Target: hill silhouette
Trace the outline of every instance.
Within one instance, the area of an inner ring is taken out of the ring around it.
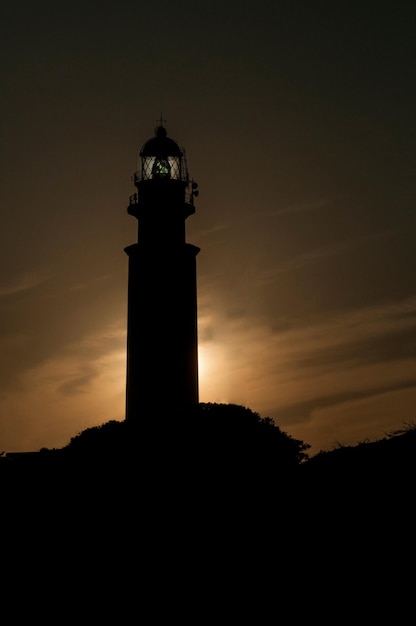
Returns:
[[[151,415],[137,423],[111,421],[79,433],[62,449],[43,449],[31,455],[5,455],[0,459],[4,545],[13,546],[13,568],[35,563],[43,571],[30,582],[41,594],[46,585],[60,606],[76,612],[90,611],[95,618],[112,616],[119,624],[130,620],[132,611],[187,615],[194,624],[228,614],[230,621],[245,619],[256,624],[267,624],[273,612],[295,611],[293,603],[299,595],[316,601],[324,591],[336,602],[347,602],[347,608],[359,610],[361,598],[368,593],[368,584],[392,584],[403,556],[403,538],[413,517],[416,429],[412,424],[378,442],[339,448],[308,457],[309,445],[286,434],[269,419],[239,405],[203,404],[173,416]],[[412,551],[411,540],[405,554]]]
[[[58,481],[62,492],[76,492],[79,498],[92,490],[96,497],[103,488],[107,493],[110,485],[119,483],[118,492],[136,488],[139,483],[146,492],[163,492],[166,497],[171,489],[185,501],[190,501],[197,493],[204,497],[229,499],[252,496],[272,487],[275,479],[289,483],[301,464],[306,461],[309,445],[286,434],[269,418],[263,418],[248,408],[231,404],[202,403],[171,415],[152,413],[136,421],[110,421],[99,426],[86,429],[72,438],[66,447],[59,449],[41,449],[38,453],[5,455],[1,460],[1,468],[10,485],[19,480],[19,490],[28,489],[36,480],[37,492],[44,488],[46,494],[55,489]]]
[[[209,500],[212,507],[221,506],[231,511],[248,503],[263,512],[275,507],[277,499],[288,502],[287,510],[294,510],[294,500],[313,507],[319,502],[320,509],[347,502],[350,507],[366,510],[371,499],[379,503],[395,499],[396,510],[404,506],[400,495],[413,487],[416,465],[416,427],[412,424],[387,434],[385,438],[375,442],[362,442],[354,446],[342,446],[310,456],[308,444],[285,433],[270,419],[239,405],[229,404],[201,403],[171,415],[150,413],[139,420],[112,421],[87,429],[76,435],[61,449],[42,449],[38,452],[27,454],[7,454],[0,457],[0,470],[5,492],[12,498],[17,492],[31,500],[34,493],[42,498],[46,509],[49,502],[71,500],[71,506],[89,506],[91,497],[97,506],[112,495],[116,500],[140,488],[143,495],[153,499],[156,492],[159,499],[174,497],[185,508]]]

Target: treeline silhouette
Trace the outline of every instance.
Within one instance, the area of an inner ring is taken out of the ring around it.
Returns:
[[[299,617],[296,598],[317,602],[324,591],[338,607],[362,610],[362,599],[368,595],[368,584],[392,584],[403,557],[403,540],[406,554],[411,558],[415,466],[416,429],[412,423],[378,441],[340,447],[310,456],[310,445],[283,432],[269,417],[264,418],[242,405],[203,403],[170,415],[151,412],[136,422],[111,421],[76,434],[63,449],[42,449],[32,454],[3,454],[0,460],[3,547],[14,551],[14,566],[22,577],[22,563],[35,563],[38,571],[29,583],[44,593],[45,578],[58,606],[83,612],[87,605],[95,619],[112,617],[119,625],[131,621],[132,611],[163,613],[169,618],[178,611],[193,624],[248,621],[253,624],[268,624],[275,611]]]
[[[182,506],[194,506],[197,501],[209,498],[213,506],[218,498],[225,507],[240,499],[258,499],[272,489],[276,480],[284,490],[291,483],[300,467],[308,458],[309,445],[286,434],[269,418],[265,418],[245,407],[231,404],[202,403],[169,414],[150,411],[136,420],[122,421],[113,420],[96,427],[89,428],[73,437],[67,445],[60,449],[42,449],[38,452],[27,454],[6,454],[1,459],[2,478],[12,485],[14,481],[19,481],[19,490],[29,494],[34,482],[37,494],[44,490],[47,501],[55,489],[55,499],[62,494],[72,494],[81,499],[90,493],[92,498],[106,494],[106,499],[114,485],[114,498],[125,492],[139,490],[150,498],[157,492],[159,501],[172,495],[176,500],[181,499]]]
[[[295,498],[305,504],[312,496],[321,508],[342,502],[368,509],[366,499],[373,497],[392,499],[413,482],[416,462],[416,426],[408,424],[375,442],[364,441],[352,446],[342,446],[310,456],[310,445],[283,432],[274,421],[243,406],[232,404],[202,403],[169,414],[152,411],[136,420],[122,421],[113,420],[96,427],[89,428],[74,436],[66,446],[60,449],[43,448],[36,453],[4,454],[0,457],[1,478],[5,490],[14,495],[16,483],[20,491],[30,497],[36,484],[35,493],[49,501],[56,497],[98,498],[100,494],[108,497],[112,489],[114,497],[139,490],[150,498],[159,493],[159,498],[173,496],[187,506],[209,499],[212,506],[220,505],[229,509],[234,505],[249,502],[264,511],[276,506],[276,502]]]

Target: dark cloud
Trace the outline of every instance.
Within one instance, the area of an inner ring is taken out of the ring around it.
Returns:
[[[65,382],[58,387],[58,391],[66,395],[76,395],[80,393],[84,393],[87,391],[90,384],[99,374],[99,370],[95,367],[88,365],[79,368],[79,372],[75,376],[71,377]]]
[[[61,284],[56,280],[29,290],[23,290],[7,297],[7,306],[3,297],[0,308],[0,345],[2,356],[0,363],[0,389],[5,390],[13,386],[18,386],[23,373],[43,363],[50,358],[64,358],[73,353],[81,360],[88,358],[94,360],[101,355],[125,345],[123,337],[105,336],[105,326],[113,324],[115,319],[119,319],[122,325],[126,315],[126,309],[120,301],[115,300],[115,295],[122,287],[106,280],[88,279],[88,289],[75,289],[73,284]],[[91,346],[83,346],[84,338],[103,333],[102,340]]]
[[[312,421],[314,412],[321,409],[336,408],[340,405],[359,400],[364,400],[377,397],[390,392],[416,388],[416,379],[404,380],[395,384],[371,388],[361,391],[351,391],[332,394],[329,389],[327,393],[306,401],[301,401],[288,406],[270,409],[269,414],[277,416],[276,419],[277,424],[281,422],[288,426]]]
[[[340,343],[332,346],[318,347],[311,353],[297,356],[295,365],[302,370],[319,371],[331,370],[340,365],[344,368],[353,368],[358,366],[395,361],[403,361],[416,358],[416,324],[415,328],[391,330],[375,337],[363,338],[357,341],[350,341],[343,343],[340,335]]]

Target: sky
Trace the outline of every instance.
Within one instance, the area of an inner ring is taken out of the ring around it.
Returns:
[[[81,430],[124,418],[125,401],[128,245],[137,241],[137,220],[126,213],[141,146],[152,136],[162,114],[169,137],[185,148],[190,174],[200,185],[195,214],[186,221],[187,241],[201,248],[197,258],[200,402],[236,403],[274,420],[281,430],[311,446],[310,453],[380,439],[416,419],[416,281],[415,210],[416,6],[409,2],[293,0],[178,2],[25,0],[2,7],[0,122],[1,135],[0,324],[0,453],[64,447]]]

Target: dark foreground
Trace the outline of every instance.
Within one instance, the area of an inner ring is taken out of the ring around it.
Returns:
[[[377,442],[323,453],[301,463],[272,463],[270,455],[212,445],[206,447],[185,433],[167,433],[164,437],[153,429],[141,432],[141,439],[128,438],[111,445],[76,446],[1,459],[3,547],[7,585],[36,590],[37,602],[55,603],[59,612],[85,611],[84,620],[110,618],[120,624],[138,621],[151,624],[179,619],[191,624],[247,622],[251,624],[291,623],[341,611],[345,617],[356,610],[378,612],[383,603],[387,612],[394,592],[399,588],[407,603],[412,596],[414,560],[414,498],[416,455],[416,432],[412,429],[400,436]],[[396,603],[395,623],[406,623],[399,616],[405,605]]]

